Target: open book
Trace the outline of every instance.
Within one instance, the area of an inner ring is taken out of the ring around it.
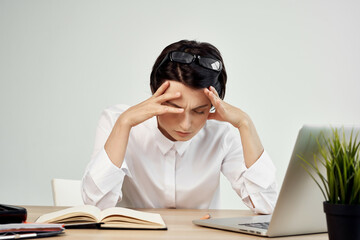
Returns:
[[[167,228],[160,214],[139,211],[118,207],[109,208],[102,211],[97,207],[90,205],[81,205],[42,215],[36,221],[36,223],[60,223],[65,225],[65,227],[74,227],[83,225],[85,228],[87,224],[98,224],[99,227],[104,228],[114,228],[137,229],[162,229],[166,230]]]

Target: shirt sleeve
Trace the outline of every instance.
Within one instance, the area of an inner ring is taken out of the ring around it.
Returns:
[[[271,214],[275,206],[277,198],[277,193],[276,188],[277,188],[275,175],[276,169],[270,157],[266,151],[264,151],[257,161],[248,169],[245,164],[241,142],[239,134],[233,134],[228,134],[224,140],[224,151],[226,151],[226,155],[222,164],[222,172],[230,182],[233,188],[241,198],[245,204],[255,213],[264,214]]]
[[[102,209],[115,206],[117,202],[122,199],[122,192],[121,190],[125,175],[130,176],[125,160],[120,168],[114,165],[109,158],[104,148],[104,145],[120,113],[116,114],[112,111],[108,110],[104,110],[100,118],[96,132],[94,151],[92,155],[91,160],[86,169],[82,181],[82,195],[84,203],[94,205]]]

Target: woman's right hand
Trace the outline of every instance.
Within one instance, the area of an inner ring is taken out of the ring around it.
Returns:
[[[170,107],[172,106],[162,105],[167,101],[181,97],[181,92],[173,93],[166,93],[166,89],[170,86],[170,82],[166,80],[159,88],[150,98],[128,109],[120,115],[115,124],[104,146],[104,148],[109,158],[117,167],[121,167],[124,159],[125,154],[129,136],[131,128],[141,123],[154,116],[161,115],[167,113],[181,113],[185,110],[181,108]]]
[[[166,105],[161,105],[165,102],[174,99],[181,97],[181,92],[171,93],[166,93],[166,89],[170,86],[170,82],[167,81],[162,84],[154,94],[148,99],[136,105],[131,107],[121,114],[117,121],[121,125],[126,127],[131,128],[155,116],[161,115],[167,113],[181,113],[185,110],[182,108],[177,108]]]

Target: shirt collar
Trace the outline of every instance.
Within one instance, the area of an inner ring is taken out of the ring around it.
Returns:
[[[192,139],[191,139],[187,141],[172,141],[163,135],[163,133],[158,129],[158,125],[156,117],[155,117],[150,120],[152,120],[152,124],[151,124],[155,133],[155,141],[163,155],[164,155],[169,151],[174,148],[181,157],[191,142]]]
[[[175,144],[175,148],[179,155],[182,156],[183,154],[190,144],[192,140],[191,138],[190,140],[186,141],[178,141],[173,144]]]

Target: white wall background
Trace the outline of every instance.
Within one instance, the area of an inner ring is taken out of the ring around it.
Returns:
[[[80,179],[89,160],[93,145],[95,128],[102,109],[118,103],[136,104],[150,96],[149,77],[152,65],[162,49],[170,43],[183,39],[193,39],[212,43],[222,52],[228,72],[228,88],[225,100],[241,108],[251,116],[256,125],[264,146],[271,155],[278,170],[277,179],[280,186],[284,176],[298,130],[305,123],[360,123],[360,2],[348,0],[253,0],[249,1],[231,0],[220,1],[200,0],[165,1],[157,0],[112,1],[80,0],[0,0],[0,193],[0,203],[13,204],[52,205],[50,179],[55,178]],[[226,181],[222,179],[222,208],[240,208],[244,207]]]

